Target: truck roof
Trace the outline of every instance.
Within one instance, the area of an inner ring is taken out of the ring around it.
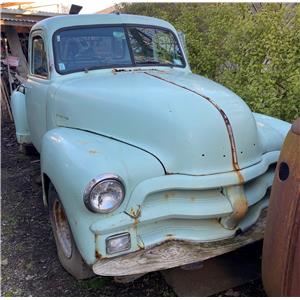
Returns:
[[[46,30],[50,37],[57,30],[62,28],[76,26],[92,25],[99,24],[99,25],[106,24],[139,24],[146,25],[159,26],[170,29],[175,32],[175,28],[169,23],[163,20],[151,17],[135,15],[125,14],[83,14],[81,15],[69,15],[57,16],[45,19],[39,22],[32,27],[31,31],[42,29]]]

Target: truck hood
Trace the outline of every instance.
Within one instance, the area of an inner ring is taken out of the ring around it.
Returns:
[[[262,152],[255,121],[252,113],[246,104],[235,94],[219,84],[200,76],[180,70],[169,69],[170,71],[149,70],[88,72],[76,78],[65,80],[58,89],[55,96],[55,119],[56,125],[81,129],[114,138],[142,149],[154,155],[163,165],[167,173],[173,173],[195,175],[204,175],[232,171],[247,167],[260,161]]]

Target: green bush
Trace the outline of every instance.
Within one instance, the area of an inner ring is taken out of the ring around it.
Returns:
[[[221,83],[234,91],[246,101],[253,111],[259,112],[289,121],[293,120],[299,115],[300,109],[300,4],[265,3],[257,6],[259,10],[255,11],[253,5],[248,3],[225,4],[159,3],[129,3],[120,5],[120,12],[145,15],[161,18],[170,22],[179,30],[185,32],[190,64],[193,71]]]

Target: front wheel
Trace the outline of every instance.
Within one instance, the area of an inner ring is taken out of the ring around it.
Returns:
[[[60,261],[63,267],[73,276],[77,279],[84,279],[89,278],[95,276],[95,275],[85,262],[83,260],[79,252],[74,240],[63,206],[55,189],[51,183],[49,187],[48,198],[48,204],[50,219],[55,240],[57,249],[57,253]]]

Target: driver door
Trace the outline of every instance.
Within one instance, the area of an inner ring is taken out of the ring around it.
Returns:
[[[47,96],[50,83],[50,78],[47,47],[44,36],[42,31],[39,30],[32,33],[30,37],[29,52],[30,70],[28,80],[26,84],[26,108],[29,128],[30,130],[32,142],[36,149],[40,152],[42,138],[46,131],[46,116]]]

